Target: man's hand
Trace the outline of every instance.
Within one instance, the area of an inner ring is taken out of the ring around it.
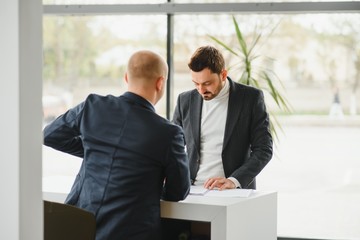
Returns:
[[[222,177],[216,177],[212,178],[209,178],[204,184],[204,188],[211,189],[218,188],[219,190],[230,189],[235,189],[236,187],[234,183],[230,180],[226,178]]]

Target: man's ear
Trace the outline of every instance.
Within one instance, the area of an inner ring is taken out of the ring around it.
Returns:
[[[160,77],[156,80],[156,89],[157,91],[161,91],[164,85],[164,80],[166,79],[162,76]]]
[[[124,78],[126,83],[128,84],[128,75],[126,71]]]
[[[225,69],[223,69],[221,73],[222,80],[226,80],[227,76],[227,70]]]

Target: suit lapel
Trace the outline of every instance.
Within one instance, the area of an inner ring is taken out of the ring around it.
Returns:
[[[193,91],[191,95],[190,104],[189,109],[190,107],[190,118],[192,133],[194,137],[194,139],[195,145],[199,154],[200,154],[200,130],[201,116],[202,102],[202,98],[200,94],[195,91]]]
[[[238,86],[229,78],[230,88],[229,99],[227,116],[225,128],[223,147],[224,150],[236,125],[238,121],[241,112],[244,106],[244,97],[245,93],[242,88]]]

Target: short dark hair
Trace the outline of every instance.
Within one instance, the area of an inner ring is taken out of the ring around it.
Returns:
[[[225,61],[223,55],[215,48],[211,46],[202,46],[197,49],[192,56],[188,65],[191,70],[195,72],[199,72],[206,68],[209,68],[213,73],[220,74],[221,72],[225,67]]]

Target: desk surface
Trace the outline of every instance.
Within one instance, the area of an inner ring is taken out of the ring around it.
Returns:
[[[184,201],[176,202],[160,201],[161,209],[161,217],[166,218],[187,220],[191,221],[206,222],[210,224],[211,232],[211,239],[242,240],[276,240],[277,236],[277,192],[267,192],[253,191],[249,197],[221,197],[189,195]],[[43,199],[58,202],[64,202],[66,198],[68,190],[64,188],[62,192],[50,192],[48,187],[43,193]]]
[[[188,197],[184,200],[180,202],[185,203],[198,204],[196,203],[202,204],[217,205],[222,206],[226,206],[237,203],[247,201],[266,195],[270,194],[274,194],[276,192],[263,192],[253,190],[249,197],[225,197],[227,196],[222,197],[204,196],[192,195],[188,195]]]
[[[58,202],[65,202],[66,197],[70,190],[75,178],[74,176],[53,176],[49,177],[43,177],[43,199]],[[270,194],[273,192],[261,192],[254,190],[249,197],[237,197],[233,198],[231,197],[216,197],[202,196],[190,195],[184,200],[180,202],[186,204],[192,203],[190,204],[199,204],[225,206],[252,199],[257,198],[264,195]]]
[[[257,209],[252,209],[252,206],[261,203],[266,207],[270,206],[276,210],[277,200],[277,192],[262,192],[254,191],[250,196],[245,198],[227,197],[213,197],[190,195],[183,201],[175,202],[161,201],[161,216],[165,218],[190,219],[200,221],[210,222],[217,216],[219,212],[224,211],[229,211],[234,210],[240,207],[242,208],[246,208],[245,211],[249,214],[254,214],[252,213],[262,208],[262,206],[257,206]],[[244,214],[244,209],[242,209],[242,214]]]

